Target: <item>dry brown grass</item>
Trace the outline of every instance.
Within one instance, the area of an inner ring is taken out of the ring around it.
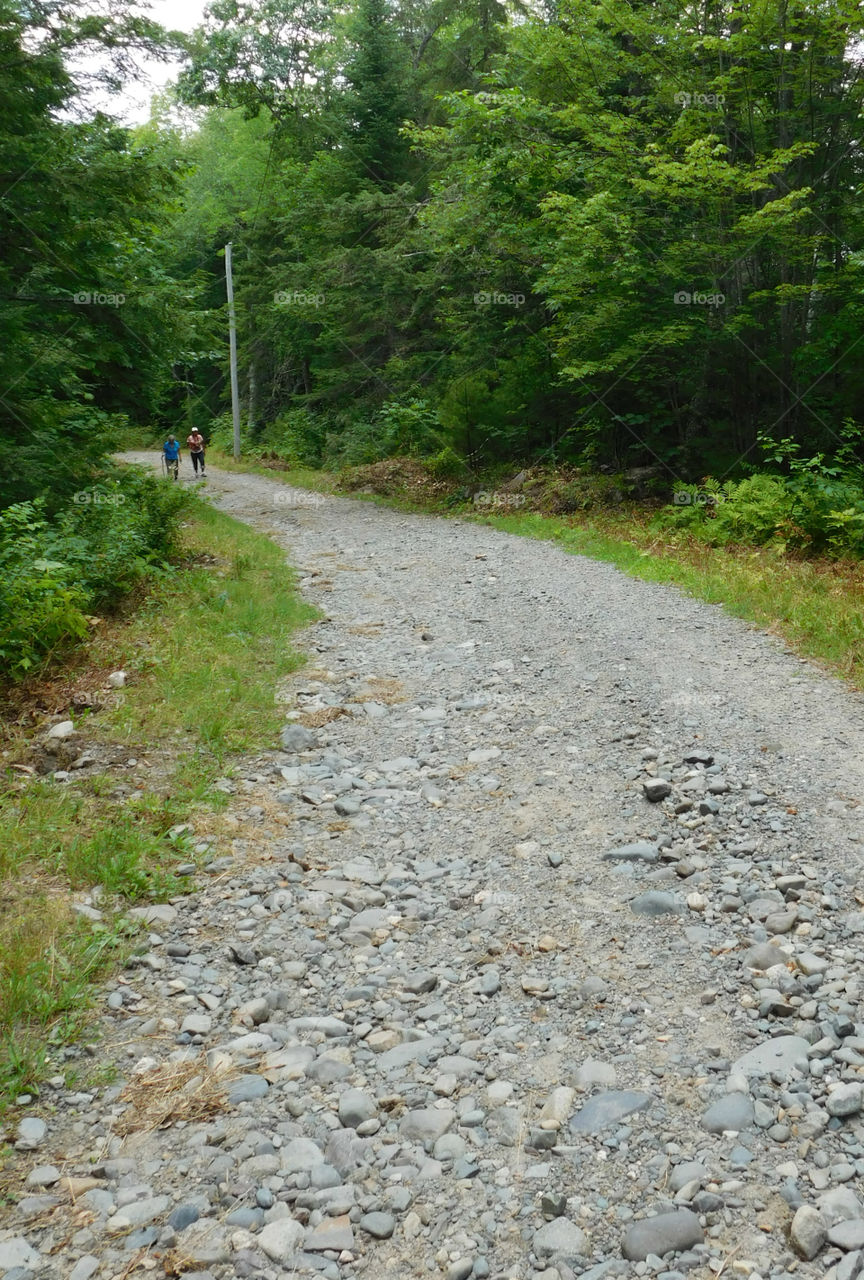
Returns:
[[[131,1080],[120,1095],[120,1101],[127,1104],[126,1111],[115,1121],[114,1132],[121,1137],[133,1133],[167,1128],[179,1121],[195,1123],[207,1120],[220,1112],[226,1104],[226,1085],[237,1073],[236,1068],[228,1065],[212,1067],[201,1057],[179,1062],[167,1062]]]
[[[422,501],[426,501],[444,496],[455,486],[453,481],[436,479],[421,461],[409,457],[398,457],[347,469],[339,475],[338,490],[351,493],[361,490],[384,496],[404,496]]]
[[[384,624],[383,622],[371,622],[367,623],[359,623],[347,628],[349,634],[361,636],[371,636],[375,637],[379,636]]]
[[[320,708],[300,715],[300,723],[309,728],[319,728],[340,718],[353,715],[348,708],[341,706],[332,706]]]
[[[365,681],[368,691],[357,695],[353,700],[357,703],[361,703],[373,701],[388,705],[392,705],[405,702],[406,698],[401,681],[395,678],[371,677]]]

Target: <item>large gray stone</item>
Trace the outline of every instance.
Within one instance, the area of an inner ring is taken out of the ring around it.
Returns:
[[[638,841],[617,847],[603,854],[603,861],[617,861],[655,863],[659,857],[659,850],[657,845],[644,841]]]
[[[433,1150],[433,1155],[436,1160],[457,1160],[465,1155],[467,1148],[467,1142],[457,1133],[446,1133],[436,1140]]]
[[[46,1193],[24,1196],[18,1201],[16,1206],[18,1214],[26,1220],[48,1212],[60,1203],[60,1197]]]
[[[148,1249],[156,1243],[160,1233],[158,1227],[152,1225],[131,1232],[123,1238],[122,1245],[124,1250],[128,1252],[135,1252],[142,1249]],[[13,1273],[14,1280],[21,1280],[17,1273]]]
[[[587,1238],[581,1228],[566,1217],[558,1217],[537,1230],[534,1234],[532,1245],[534,1253],[541,1259],[556,1258],[573,1258],[585,1255],[588,1247]]]
[[[292,723],[285,727],[281,734],[281,742],[283,749],[287,752],[300,752],[314,748],[318,742],[317,735],[309,729],[296,723]]]
[[[145,924],[152,924],[157,926],[173,924],[179,914],[177,908],[168,903],[156,903],[148,906],[131,908],[127,911],[128,916]]]
[[[672,790],[671,784],[667,780],[659,778],[652,778],[642,782],[643,791],[646,799],[653,803],[657,803],[670,795]]]
[[[335,1016],[321,1015],[311,1015],[289,1019],[285,1026],[292,1032],[310,1032],[321,1033],[326,1037],[331,1038],[344,1036],[349,1030],[348,1024]]]
[[[636,914],[652,918],[657,918],[671,914],[675,915],[681,913],[683,909],[681,902],[674,894],[658,890],[649,890],[632,899],[630,903],[631,910]]]
[[[261,1060],[260,1069],[266,1079],[275,1084],[291,1080],[298,1080],[303,1078],[309,1065],[314,1061],[316,1056],[314,1048],[308,1045],[285,1046],[268,1054]]]
[[[346,934],[367,934],[371,936],[376,930],[388,927],[392,910],[382,907],[370,907],[355,913],[346,929]]]
[[[819,1212],[812,1205],[802,1205],[797,1210],[793,1218],[790,1229],[790,1243],[795,1253],[804,1260],[813,1260],[825,1245],[827,1238],[826,1225]]]
[[[523,1114],[519,1108],[502,1106],[493,1111],[488,1118],[487,1127],[490,1133],[501,1146],[514,1147],[523,1135]]]
[[[680,1209],[674,1212],[667,1212],[632,1224],[625,1233],[622,1249],[624,1257],[632,1261],[642,1261],[652,1254],[661,1257],[672,1251],[681,1251],[703,1242],[704,1234],[698,1216],[688,1209]]]
[[[793,1035],[774,1037],[744,1054],[732,1064],[731,1074],[740,1073],[748,1077],[767,1075],[776,1072],[787,1077],[797,1070],[803,1073],[807,1072],[809,1043],[801,1037]]]
[[[281,1170],[285,1175],[300,1172],[309,1172],[317,1166],[325,1163],[325,1156],[315,1143],[310,1139],[300,1137],[289,1141],[282,1149],[280,1156]]]
[[[0,1272],[4,1273],[15,1268],[31,1267],[35,1269],[40,1268],[42,1261],[41,1255],[34,1249],[30,1245],[24,1237],[12,1237],[0,1243]]]
[[[148,1225],[168,1211],[172,1202],[168,1195],[152,1196],[123,1205],[111,1219],[108,1224],[108,1231],[118,1231],[130,1227],[140,1227]]]
[[[325,1086],[333,1084],[346,1078],[354,1072],[354,1066],[349,1062],[344,1061],[337,1050],[337,1053],[324,1053],[308,1066],[306,1073],[307,1078]]]
[[[367,1120],[377,1116],[378,1110],[376,1102],[366,1093],[358,1089],[347,1089],[339,1096],[338,1111],[339,1118],[344,1127],[355,1128]]]
[[[226,1262],[230,1253],[226,1231],[220,1223],[211,1218],[203,1218],[189,1226],[183,1233],[181,1251],[186,1262],[202,1268]]]
[[[185,1017],[181,1025],[181,1032],[185,1032],[193,1035],[208,1035],[212,1027],[213,1018],[207,1014],[191,1013]]]
[[[438,983],[438,977],[433,973],[425,971],[419,971],[408,976],[404,982],[404,988],[406,992],[417,995],[425,994],[434,990]]]
[[[409,1041],[398,1045],[380,1054],[377,1065],[379,1071],[383,1073],[394,1071],[420,1059],[428,1058],[430,1061],[440,1056],[447,1042],[443,1037],[430,1036],[414,1041]]]
[[[235,1105],[257,1099],[264,1096],[268,1092],[269,1086],[267,1081],[262,1075],[243,1075],[231,1082],[227,1095],[228,1102]]]
[[[387,1239],[391,1237],[395,1230],[396,1223],[394,1218],[391,1214],[379,1211],[375,1211],[364,1215],[360,1218],[359,1225],[362,1230],[376,1239]]]
[[[357,858],[344,863],[341,867],[334,867],[329,874],[337,874],[348,880],[356,881],[373,887],[382,884],[386,878],[386,870],[379,867],[367,859]]]
[[[52,740],[63,740],[75,734],[74,724],[70,719],[59,723],[55,725],[47,732],[46,737]]]
[[[836,1268],[836,1280],[859,1280],[864,1272],[864,1252],[856,1251],[846,1255],[841,1259]]]
[[[100,1261],[95,1255],[89,1254],[80,1258],[70,1273],[69,1280],[91,1280],[92,1277],[100,1267]]]
[[[621,1277],[629,1274],[630,1269],[627,1262],[617,1259],[609,1259],[594,1266],[580,1273],[579,1280],[608,1280],[612,1277]]]
[[[855,1115],[862,1110],[862,1084],[854,1083],[840,1083],[833,1088],[828,1095],[826,1102],[826,1109],[831,1116],[842,1118]]]
[[[47,1126],[45,1121],[39,1117],[27,1116],[22,1119],[17,1127],[16,1148],[21,1151],[35,1150],[44,1141],[47,1134]]]
[[[456,1117],[455,1112],[448,1108],[423,1108],[407,1112],[400,1124],[400,1134],[409,1141],[434,1142],[450,1129]]]
[[[276,1262],[290,1263],[294,1255],[303,1245],[306,1233],[302,1224],[290,1218],[283,1218],[266,1224],[257,1236],[256,1242],[266,1256]]]
[[[343,1176],[348,1175],[367,1158],[367,1153],[370,1140],[358,1137],[352,1129],[339,1129],[330,1134],[327,1144],[324,1163],[334,1168]]]
[[[849,1184],[828,1189],[817,1198],[817,1206],[827,1226],[831,1226],[839,1222],[864,1218],[864,1206],[852,1188]]]
[[[193,1223],[199,1220],[200,1216],[199,1209],[193,1204],[187,1203],[180,1205],[172,1211],[168,1218],[168,1223],[176,1232],[181,1232]]]
[[[592,1058],[587,1058],[579,1068],[576,1077],[578,1085],[584,1089],[594,1085],[601,1085],[605,1087],[614,1087],[617,1080],[617,1074],[614,1065]]]
[[[788,960],[788,955],[780,946],[770,943],[757,943],[750,947],[742,956],[742,964],[749,968],[765,972],[779,964],[785,966]]]
[[[701,1185],[709,1178],[709,1170],[702,1162],[692,1160],[683,1162],[675,1166],[669,1177],[669,1190],[675,1193],[692,1183],[697,1182]]]
[[[834,1225],[828,1229],[827,1238],[829,1243],[842,1249],[847,1252],[864,1249],[864,1222],[860,1219],[851,1219]]]
[[[354,1248],[354,1239],[352,1226],[349,1218],[346,1214],[339,1217],[324,1219],[318,1226],[307,1228],[305,1239],[305,1250],[314,1252],[332,1250],[339,1251]]]
[[[650,1095],[634,1091],[606,1091],[590,1098],[570,1120],[570,1128],[572,1133],[597,1133],[616,1124],[626,1116],[644,1110],[651,1105],[652,1099]]]
[[[754,1104],[749,1096],[741,1093],[733,1092],[721,1098],[711,1105],[704,1114],[701,1121],[702,1127],[712,1133],[720,1133],[728,1131],[741,1131],[751,1126],[754,1119]]]

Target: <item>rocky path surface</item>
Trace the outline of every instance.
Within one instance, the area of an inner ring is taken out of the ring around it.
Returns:
[[[217,504],[284,544],[322,618],[302,636],[310,661],[294,682],[283,737],[227,781],[236,836],[215,849],[195,894],[149,910],[144,952],[103,993],[101,1054],[121,1075],[110,1087],[70,1093],[59,1078],[18,1129],[19,1201],[3,1210],[0,1276],[106,1280],[142,1274],[286,1280],[290,1277],[595,1280],[605,1277],[855,1277],[864,1272],[864,1168],[861,849],[864,742],[862,700],[748,627],[670,589],[631,580],[607,566],[471,524],[406,515],[347,500],[299,494],[263,477],[213,473],[208,486]]]

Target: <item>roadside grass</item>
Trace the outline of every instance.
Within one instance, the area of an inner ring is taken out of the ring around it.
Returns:
[[[306,467],[293,467],[277,461],[268,462],[252,457],[245,457],[235,460],[231,454],[215,449],[210,446],[207,451],[207,461],[224,470],[250,474],[256,474],[278,479],[284,483],[322,493],[338,493],[338,473],[327,472]]]
[[[100,718],[116,739],[151,742],[168,737],[187,738],[197,754],[218,762],[228,754],[250,750],[283,721],[273,697],[274,684],[299,666],[300,657],[285,641],[296,628],[315,617],[313,610],[296,595],[294,577],[286,562],[285,552],[263,535],[202,503],[196,514],[192,532],[197,553],[216,562],[184,573],[182,593],[170,583],[153,593],[131,626],[128,638],[129,661],[138,669],[136,691],[146,686],[149,697],[128,697],[110,716]],[[194,785],[195,765],[191,760],[185,774],[188,785]]]
[[[271,741],[284,719],[273,693],[277,682],[297,668],[303,659],[291,643],[294,632],[315,614],[299,597],[283,551],[263,535],[198,501],[184,527],[184,557],[175,572],[159,580],[136,612],[92,642],[90,655],[96,667],[125,668],[130,681],[111,707],[71,717],[88,748],[119,745],[137,764],[118,773],[72,774],[69,784],[22,776],[11,767],[26,748],[20,735],[7,734],[6,766],[0,774],[0,1104],[36,1085],[53,1051],[83,1032],[93,982],[129,954],[136,930],[123,912],[132,903],[174,896],[190,889],[190,878],[176,876],[177,863],[195,861],[191,841],[174,829],[202,811],[215,814],[228,800],[211,786],[236,755]],[[103,919],[91,921],[74,913],[72,900],[88,893]],[[117,790],[128,777],[136,789]]]

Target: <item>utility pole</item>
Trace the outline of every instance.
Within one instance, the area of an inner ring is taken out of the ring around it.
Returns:
[[[233,429],[233,458],[238,461],[240,455],[240,415],[237,364],[236,323],[234,301],[232,269],[232,245],[229,241],[225,248],[226,281],[229,318],[229,342]]]

